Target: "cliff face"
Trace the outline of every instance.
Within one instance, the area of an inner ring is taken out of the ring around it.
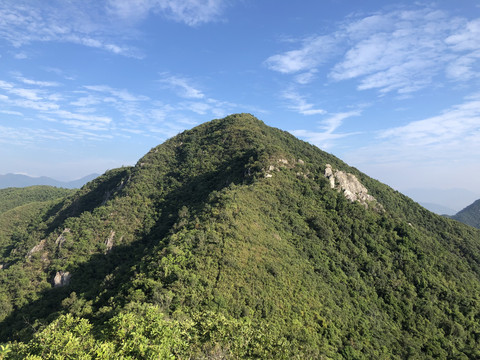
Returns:
[[[480,232],[426,211],[402,195],[326,153],[278,129],[270,128],[249,114],[238,114],[206,123],[181,134],[150,150],[135,166],[111,170],[68,197],[35,211],[8,231],[0,231],[0,264],[8,264],[0,268],[1,340],[17,339],[15,351],[19,357],[57,355],[98,358],[100,350],[112,357],[155,358],[169,357],[186,358],[406,358],[420,354],[433,358],[461,356],[472,358],[480,356],[478,321],[480,314]],[[0,215],[0,223],[11,223],[8,213]]]
[[[337,170],[333,170],[330,164],[326,164],[325,169],[325,177],[329,180],[331,188],[343,192],[344,196],[352,202],[357,201],[366,207],[368,207],[368,203],[376,202],[376,199],[368,193],[368,191],[364,185],[362,185],[355,175],[342,171]]]

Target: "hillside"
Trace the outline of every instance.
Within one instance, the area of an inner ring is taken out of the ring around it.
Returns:
[[[480,199],[479,199],[456,214],[450,217],[451,218],[471,226],[478,228],[480,228]]]
[[[30,186],[32,187],[18,188],[14,188],[0,189],[0,214],[4,212],[19,206],[34,202],[51,200],[65,196],[74,192],[73,190],[52,187],[50,186]]]
[[[329,154],[278,129],[270,128],[249,114],[239,114],[212,121],[182,133],[149,151],[135,166],[111,170],[64,199],[28,212],[8,231],[0,232],[0,341],[8,342],[6,359],[47,358],[64,355],[76,358],[184,358],[330,359],[480,358],[480,231],[429,212],[406,197],[362,173]]]

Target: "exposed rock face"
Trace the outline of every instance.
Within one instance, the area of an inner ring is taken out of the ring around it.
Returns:
[[[115,231],[113,229],[108,237],[105,242],[106,249],[105,253],[106,253],[110,252],[114,244],[113,240],[115,235]]]
[[[66,240],[64,234],[69,233],[70,233],[70,229],[69,228],[65,228],[62,232],[57,238],[55,242],[55,245],[59,247],[63,246],[62,245]]]
[[[58,271],[55,276],[53,280],[53,283],[54,287],[60,287],[68,285],[70,281],[71,275],[69,272]]]
[[[27,253],[26,258],[30,260],[33,254],[38,252],[44,249],[44,247],[46,242],[45,238],[44,240],[41,240],[40,243],[35,246]]]
[[[332,169],[331,164],[326,164],[325,173],[325,177],[329,179],[331,188],[334,188],[340,191],[342,191],[346,198],[353,202],[357,201],[366,207],[368,207],[368,202],[376,202],[376,199],[368,193],[368,191],[360,182],[355,175],[341,171]]]
[[[274,171],[280,171],[280,168],[284,168],[286,167],[290,168],[293,167],[286,158],[279,158],[275,160],[273,159],[270,161],[274,161],[276,165],[269,165],[268,169],[266,170],[265,175],[266,178],[270,178],[273,176],[272,173]],[[302,162],[303,165],[305,163],[301,160]]]

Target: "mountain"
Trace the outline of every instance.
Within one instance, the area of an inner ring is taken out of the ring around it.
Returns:
[[[457,188],[446,189],[426,188],[408,188],[401,192],[410,197],[423,206],[427,208],[427,209],[440,215],[444,214],[449,215],[453,215],[480,197],[480,194],[465,189]]]
[[[432,203],[419,202],[420,205],[433,212],[440,215],[453,215],[457,212],[455,210],[438,204]]]
[[[0,328],[1,356],[7,359],[92,358],[273,359],[363,359],[446,358],[471,359],[480,357],[480,230],[431,213],[402,194],[356,170],[335,157],[280,130],[268,126],[247,113],[210,121],[176,136],[149,151],[135,166],[111,170],[64,198],[18,207],[0,215]]]
[[[25,187],[39,185],[46,185],[51,186],[71,189],[75,188],[79,188],[88,182],[92,180],[98,176],[98,174],[91,174],[76,180],[66,182],[53,179],[45,176],[39,177],[32,177],[25,175],[17,174],[13,174],[9,173],[11,174],[0,175],[0,189],[11,187]]]
[[[478,228],[480,228],[480,199],[479,199],[459,212],[453,216],[451,218],[471,226]]]
[[[74,192],[74,190],[59,188],[48,186],[30,186],[32,187],[16,188],[12,188],[0,189],[0,213],[4,212],[19,206],[34,202],[42,202],[63,197]]]

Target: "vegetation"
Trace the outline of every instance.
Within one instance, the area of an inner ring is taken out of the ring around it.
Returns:
[[[451,218],[471,226],[478,228],[480,228],[480,200],[478,200],[473,203],[462,210],[455,215],[450,217]]]
[[[0,343],[0,359],[96,358],[155,359],[159,358],[356,359],[450,358],[461,359],[480,358],[480,231],[429,212],[403,195],[350,167],[340,160],[280,130],[269,127],[247,113],[208,122],[179,135],[154,148],[134,166],[112,170],[64,198],[45,205],[16,208],[18,221],[13,227],[0,221]],[[355,175],[382,206],[366,206],[347,200],[341,192],[331,188],[324,174],[326,164]],[[69,285],[53,288],[52,279],[60,271],[72,274]]]
[[[30,186],[32,187],[18,188],[12,188],[0,189],[0,214],[4,212],[19,206],[34,202],[39,202],[51,200],[63,197],[74,192],[74,190],[59,188],[48,186]]]

